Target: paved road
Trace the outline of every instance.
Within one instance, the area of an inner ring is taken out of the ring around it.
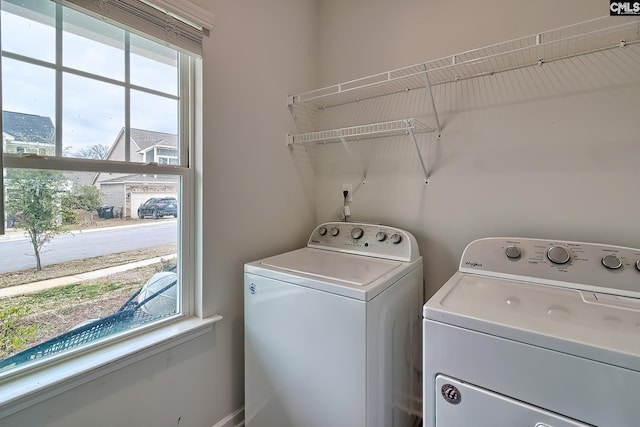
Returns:
[[[43,247],[41,255],[42,265],[46,265],[112,253],[170,244],[175,244],[177,240],[177,221],[170,219],[157,220],[149,220],[149,224],[138,226],[129,226],[90,230],[68,234],[58,235]],[[0,273],[4,272],[35,268],[35,260],[31,243],[25,239],[10,239],[0,242]]]

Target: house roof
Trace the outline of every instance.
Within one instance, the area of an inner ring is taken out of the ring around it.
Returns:
[[[46,144],[55,144],[55,128],[50,117],[6,111],[2,111],[2,121],[3,133],[9,134],[17,141],[45,143]]]
[[[95,172],[77,171],[65,171],[64,174],[66,178],[70,180],[75,182],[80,185],[91,185],[96,174]]]
[[[131,128],[130,135],[133,142],[139,147],[140,151],[144,151],[155,146],[165,146],[175,148],[177,148],[177,136],[173,134]]]

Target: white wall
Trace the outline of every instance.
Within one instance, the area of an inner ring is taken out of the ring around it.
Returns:
[[[609,15],[608,3],[597,0],[541,0],[537,1],[519,0],[506,1],[502,0],[463,1],[437,0],[319,0],[320,38],[319,64],[321,85],[328,85],[418,63],[544,31],[602,16]]]
[[[355,155],[361,159],[367,174],[367,183],[360,186],[358,176],[350,165],[340,144],[326,145],[312,154],[317,173],[317,221],[335,220],[341,203],[341,183],[352,183],[355,187],[351,221],[371,221],[405,228],[415,233],[425,260],[426,297],[432,295],[455,271],[464,246],[475,238],[494,236],[516,236],[600,242],[635,247],[640,246],[640,228],[637,221],[640,199],[634,196],[634,183],[640,182],[640,127],[636,112],[640,111],[640,55],[636,47],[633,61],[623,52],[553,64],[436,87],[434,94],[444,128],[442,140],[421,134],[420,142],[433,172],[429,186],[424,185],[419,163],[409,138],[360,141],[350,144]],[[602,16],[608,15],[608,4],[596,0],[521,2],[476,1],[362,0],[324,0],[320,2],[320,64],[322,85],[329,85]],[[329,128],[426,114],[424,93],[417,92],[364,102],[325,113],[319,126]]]
[[[286,145],[286,135],[292,120],[286,108],[286,94],[316,86],[316,10],[314,0],[214,0],[198,0],[197,4],[215,13],[215,27],[204,45],[204,107],[203,200],[205,224],[202,238],[204,272],[203,309],[205,315],[218,313],[224,316],[212,333],[75,389],[0,421],[3,427],[45,426],[53,427],[150,426],[210,427],[243,406],[243,264],[258,258],[302,246],[315,223],[312,187],[304,161],[294,162]]]

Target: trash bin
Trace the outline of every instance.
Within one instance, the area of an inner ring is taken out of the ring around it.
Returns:
[[[102,206],[97,208],[98,218],[110,219],[114,217],[113,210],[114,210],[114,206],[110,206],[104,205]]]
[[[114,206],[103,206],[103,216],[105,219],[109,219],[114,218]]]

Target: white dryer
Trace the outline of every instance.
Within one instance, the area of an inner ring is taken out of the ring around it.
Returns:
[[[610,427],[636,427],[640,425],[640,249],[572,242],[511,238],[491,238],[474,241],[464,251],[458,272],[424,305],[423,316],[424,426],[429,427],[473,426],[478,427],[566,427],[587,426]]]
[[[333,222],[320,225],[311,234],[307,247],[246,264],[244,285],[245,317],[245,419],[247,427],[410,427],[421,413],[421,380],[418,375],[421,367],[421,310],[423,302],[423,278],[422,261],[414,236],[404,230],[378,225]]]

